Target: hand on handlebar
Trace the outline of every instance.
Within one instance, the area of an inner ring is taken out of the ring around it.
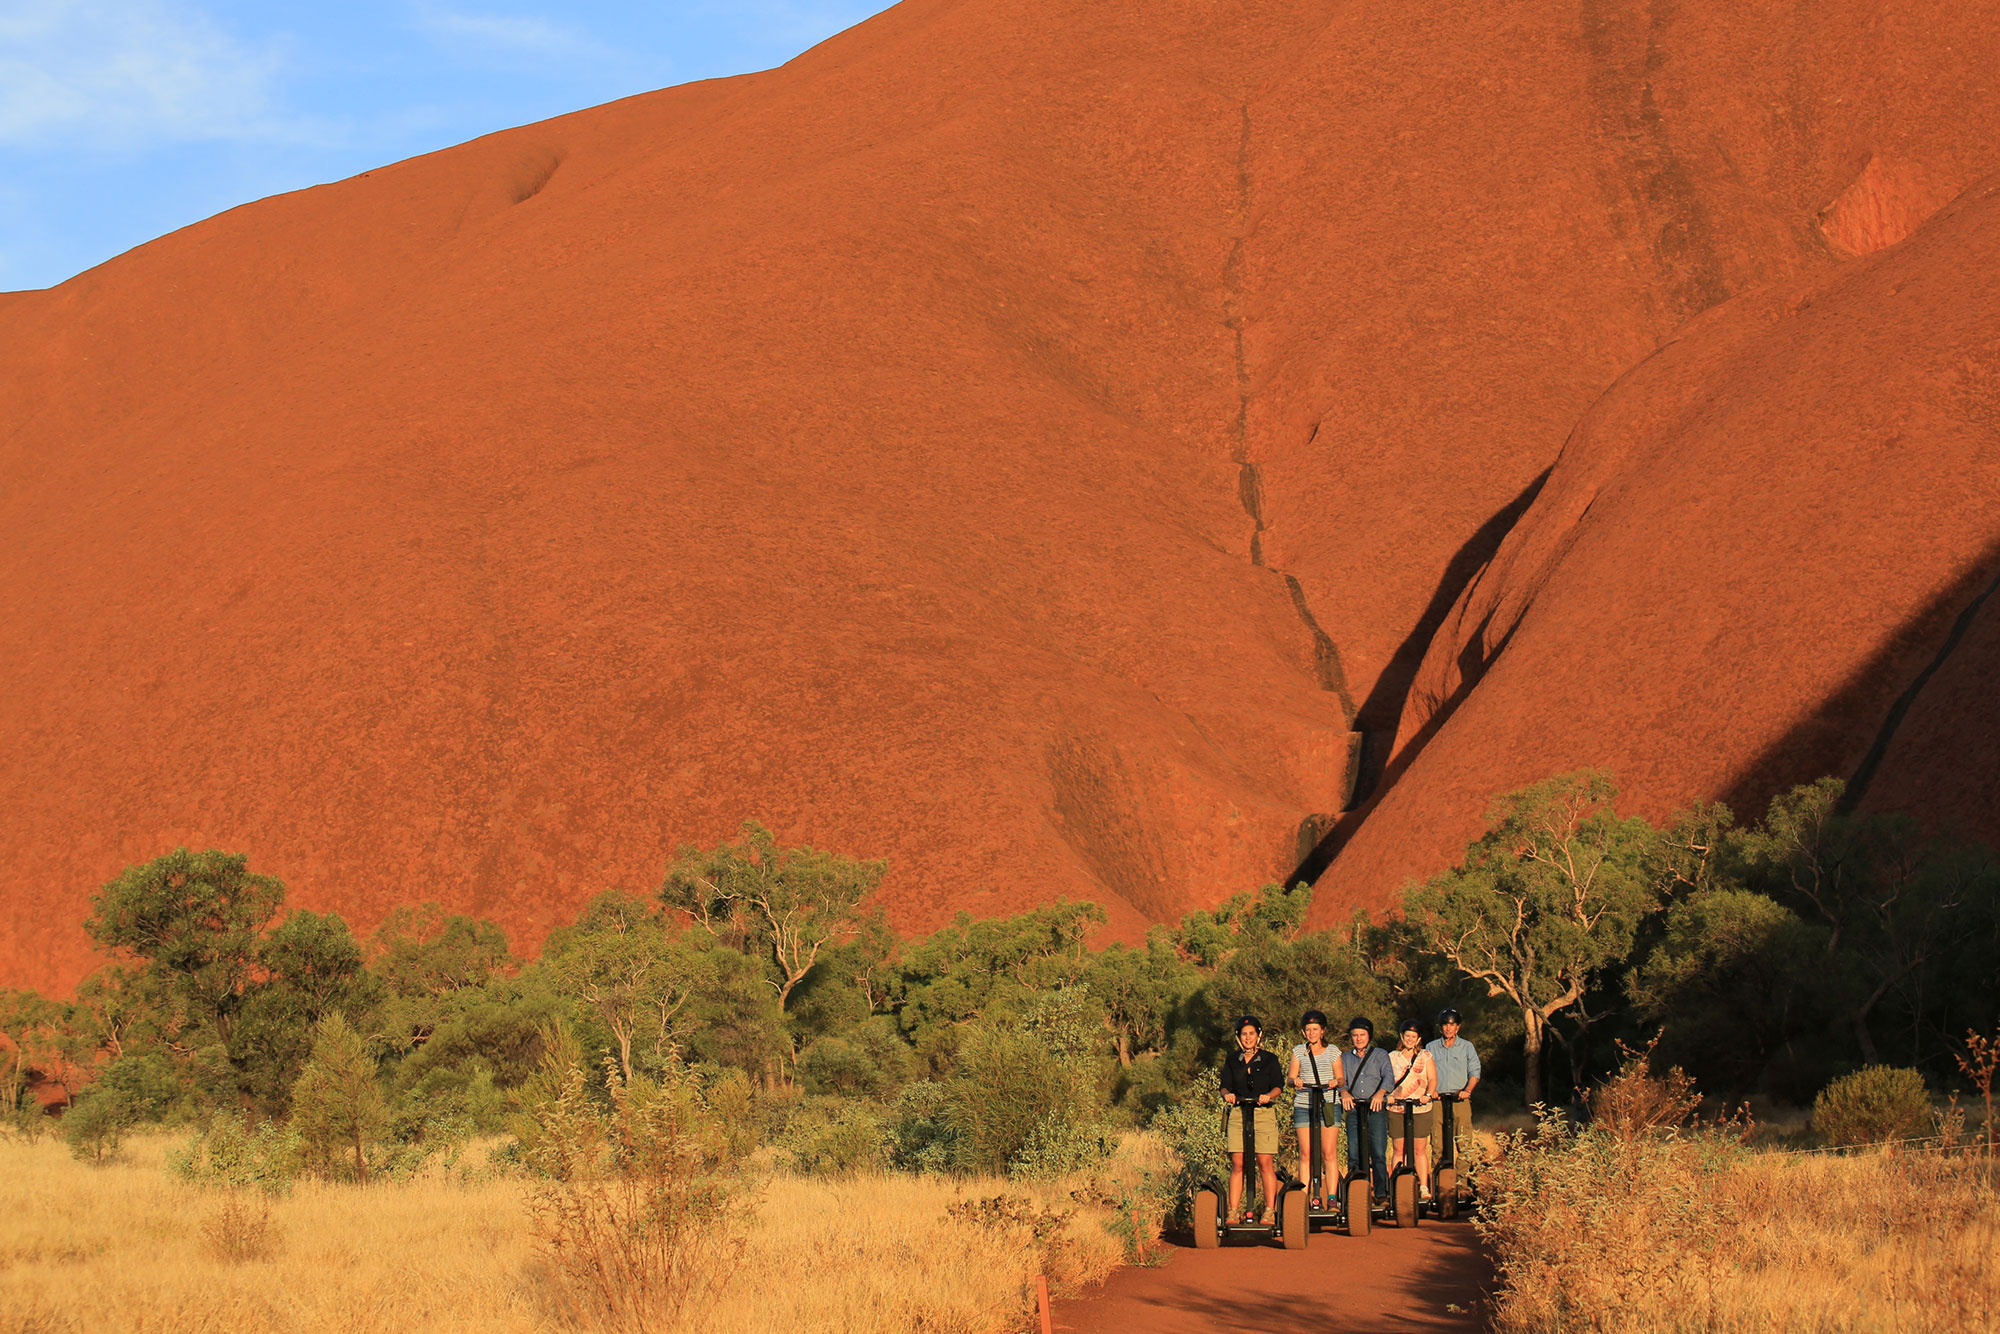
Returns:
[[[1233,1092],[1225,1092],[1223,1096],[1225,1100],[1229,1105],[1233,1106],[1237,1104],[1238,1100],[1236,1096]]]
[[[1348,1090],[1343,1089],[1340,1094],[1342,1107],[1345,1111],[1352,1111],[1355,1107],[1355,1100]]]
[[[1370,1110],[1374,1112],[1381,1112],[1384,1108],[1386,1101],[1386,1094],[1378,1091],[1370,1101]]]

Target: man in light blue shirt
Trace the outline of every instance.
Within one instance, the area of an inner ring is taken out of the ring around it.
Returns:
[[[1432,1162],[1442,1165],[1443,1115],[1450,1115],[1455,1145],[1470,1145],[1471,1123],[1469,1099],[1481,1078],[1481,1061],[1473,1044],[1460,1036],[1461,1016],[1455,1008],[1446,1008],[1438,1017],[1441,1037],[1428,1043],[1426,1049],[1436,1063],[1439,1093],[1459,1095],[1454,1099],[1444,1101],[1432,1132]]]
[[[1396,1079],[1386,1051],[1372,1044],[1373,1028],[1371,1020],[1358,1015],[1350,1025],[1351,1050],[1340,1055],[1342,1074],[1340,1097],[1345,1114],[1348,1144],[1349,1176],[1371,1176],[1376,1200],[1386,1199],[1389,1194],[1387,1097]]]

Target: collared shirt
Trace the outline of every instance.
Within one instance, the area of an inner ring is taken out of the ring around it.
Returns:
[[[1284,1067],[1275,1053],[1260,1048],[1252,1061],[1246,1061],[1241,1050],[1230,1053],[1225,1059],[1218,1075],[1222,1091],[1235,1094],[1240,1102],[1250,1102],[1281,1087],[1284,1079]]]
[[[1387,1090],[1394,1083],[1394,1071],[1386,1051],[1381,1047],[1371,1044],[1364,1055],[1357,1056],[1352,1050],[1341,1053],[1342,1069],[1346,1088],[1354,1098],[1364,1101],[1371,1099],[1378,1092]]]
[[[1480,1060],[1474,1045],[1462,1037],[1448,1044],[1443,1038],[1432,1040],[1426,1048],[1436,1062],[1439,1091],[1445,1093],[1462,1093],[1471,1081],[1481,1076]]]

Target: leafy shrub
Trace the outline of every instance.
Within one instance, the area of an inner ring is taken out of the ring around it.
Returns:
[[[723,1140],[726,1152],[732,1158],[741,1159],[755,1150],[760,1139],[758,1111],[749,1076],[742,1070],[732,1067],[717,1067],[703,1075],[702,1088]]]
[[[1846,1146],[1881,1143],[1920,1135],[1930,1126],[1932,1109],[1921,1073],[1911,1069],[1869,1065],[1826,1086],[1814,1101],[1811,1120],[1813,1132],[1826,1143]]]
[[[739,1238],[727,1222],[736,1184],[718,1170],[723,1143],[697,1079],[683,1067],[667,1066],[659,1079],[624,1080],[616,1062],[606,1061],[606,1106],[591,1096],[572,1046],[553,1044],[548,1062],[536,1083],[554,1095],[531,1106],[526,1115],[534,1132],[523,1140],[523,1155],[535,1173],[528,1198],[533,1225],[545,1256],[562,1281],[573,1322],[631,1332],[676,1328],[684,1310],[700,1307],[728,1272],[727,1255]]]
[[[1036,1123],[1025,1142],[1010,1161],[1009,1174],[1021,1178],[1053,1178],[1084,1170],[1105,1161],[1113,1150],[1104,1122],[1084,1116],[1067,1117],[1058,1109]]]
[[[901,1084],[907,1076],[910,1059],[909,1049],[887,1017],[879,1017],[853,1027],[842,1034],[822,1037],[806,1048],[798,1062],[799,1078],[809,1093],[845,1096],[878,1096]]]
[[[1035,1147],[1031,1171],[1043,1172],[1079,1156],[1090,1135],[1103,1136],[1109,1075],[1103,1010],[1085,988],[1075,987],[1039,994],[1018,1022],[978,1024],[963,1042],[947,1111],[957,1142],[957,1166],[962,1170],[999,1174],[1013,1171],[1025,1152]]]
[[[958,1136],[950,1115],[951,1090],[945,1085],[927,1079],[908,1084],[899,1094],[886,1128],[889,1162],[899,1170],[926,1174],[951,1171],[957,1162]]]
[[[127,1107],[119,1093],[92,1088],[80,1095],[70,1105],[60,1121],[61,1135],[73,1158],[79,1161],[102,1164],[116,1157],[129,1122]]]
[[[1203,1068],[1177,1101],[1156,1113],[1151,1126],[1170,1152],[1174,1166],[1166,1188],[1167,1214],[1173,1224],[1184,1226],[1191,1222],[1193,1193],[1204,1186],[1228,1180],[1228,1163],[1221,1132],[1221,1091],[1215,1070]]]
[[[205,1099],[193,1080],[193,1072],[178,1065],[162,1051],[148,1050],[124,1053],[101,1069],[94,1087],[98,1092],[115,1094],[123,1105],[127,1124],[191,1122]]]
[[[862,1103],[818,1104],[793,1117],[782,1146],[794,1171],[814,1176],[848,1176],[880,1169],[887,1157],[888,1147],[886,1131],[880,1115]]]
[[[269,1195],[285,1195],[303,1170],[303,1148],[300,1135],[291,1127],[265,1120],[252,1129],[237,1115],[222,1111],[178,1149],[168,1151],[165,1162],[170,1173],[193,1184],[239,1190],[257,1190]]]

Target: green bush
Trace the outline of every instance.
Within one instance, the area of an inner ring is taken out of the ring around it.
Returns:
[[[888,1153],[887,1135],[880,1115],[863,1104],[844,1103],[809,1107],[793,1118],[782,1147],[792,1170],[810,1176],[848,1176],[880,1170]]]
[[[905,1086],[896,1100],[894,1111],[886,1127],[890,1165],[900,1170],[922,1174],[937,1174],[953,1170],[957,1163],[958,1137],[949,1113],[951,1090],[938,1082],[923,1079]]]
[[[120,1147],[123,1133],[130,1123],[128,1106],[119,1094],[94,1088],[84,1092],[73,1101],[61,1119],[60,1128],[62,1136],[73,1158],[81,1161],[101,1164],[115,1157]]]
[[[1151,1126],[1173,1155],[1174,1169],[1166,1187],[1168,1216],[1176,1225],[1186,1225],[1191,1219],[1192,1196],[1198,1188],[1228,1180],[1228,1163],[1221,1132],[1221,1092],[1216,1071],[1203,1068],[1176,1101],[1157,1112]]]
[[[303,1145],[298,1131],[269,1120],[261,1122],[252,1130],[239,1115],[217,1112],[208,1125],[166,1156],[167,1169],[180,1179],[199,1185],[239,1189],[257,1189],[269,1195],[284,1195],[303,1170]]]
[[[975,1024],[961,1046],[947,1113],[957,1140],[957,1165],[961,1170],[999,1174],[1021,1170],[1034,1174],[1074,1170],[1092,1143],[1101,1143],[1105,1127],[1110,1070],[1105,1044],[1104,1012],[1087,990],[1078,986],[1039,994],[1018,1021]]]
[[[1882,1143],[1914,1137],[1927,1131],[1932,1118],[1932,1105],[1921,1074],[1913,1069],[1869,1065],[1828,1085],[1815,1099],[1811,1120],[1813,1132],[1827,1144],[1847,1146]]]

